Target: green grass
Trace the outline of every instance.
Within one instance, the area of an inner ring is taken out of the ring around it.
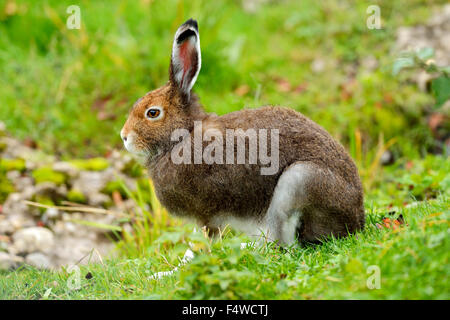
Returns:
[[[135,226],[135,233],[126,237],[118,246],[120,257],[106,260],[100,264],[91,264],[80,268],[80,288],[72,291],[68,285],[76,277],[76,272],[64,269],[60,271],[41,271],[25,266],[13,272],[0,272],[0,298],[7,299],[450,299],[449,262],[450,243],[448,235],[450,214],[449,177],[441,174],[449,171],[447,159],[431,156],[427,160],[414,162],[411,169],[400,177],[388,173],[384,190],[398,189],[395,198],[404,201],[403,205],[381,207],[371,200],[366,200],[367,222],[365,230],[343,239],[329,239],[322,244],[282,250],[270,244],[260,247],[240,249],[240,243],[248,241],[244,236],[228,231],[219,239],[215,241],[205,238],[201,232],[193,233],[193,225],[181,225],[169,219],[153,198],[154,208],[147,226]],[[177,266],[187,248],[193,248],[196,257],[172,276],[157,280],[151,278],[152,273],[170,270]],[[397,229],[381,227],[383,217],[397,218],[401,214],[406,222]],[[428,187],[430,199],[420,202],[414,202],[414,189]],[[374,274],[373,265],[380,270],[380,289],[369,289],[367,283]],[[423,169],[433,178],[435,182],[414,181],[413,176]],[[407,193],[397,181],[408,181]],[[388,211],[396,211],[394,216],[387,215]],[[369,193],[369,198],[377,195]]]

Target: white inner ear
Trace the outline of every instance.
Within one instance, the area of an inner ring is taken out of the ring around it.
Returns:
[[[179,86],[185,93],[189,94],[192,88],[195,83],[199,73],[201,66],[201,62],[200,39],[198,33],[195,29],[191,28],[186,29],[179,29],[175,35],[174,40],[172,54],[172,60],[174,76],[175,80]],[[193,52],[190,56],[185,58],[191,59],[190,65],[188,70],[184,70],[184,64],[180,56],[180,48],[183,44],[191,47],[187,50]],[[177,43],[178,36],[187,30],[192,30],[195,34],[186,39],[180,44]],[[189,79],[189,75],[192,70],[190,69],[194,67],[192,62],[195,54],[197,57],[197,68],[192,79]]]

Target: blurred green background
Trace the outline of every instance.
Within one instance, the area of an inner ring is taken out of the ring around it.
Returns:
[[[391,74],[394,57],[391,53],[397,27],[410,25],[427,19],[431,12],[429,6],[447,2],[407,0],[387,1],[263,1],[253,9],[246,8],[245,1],[150,1],[76,1],[81,10],[81,30],[70,30],[66,28],[67,8],[74,1],[1,1],[0,5],[0,118],[15,137],[31,140],[44,150],[66,157],[86,157],[103,155],[113,148],[122,148],[119,132],[134,101],[167,81],[172,38],[177,27],[190,17],[197,19],[200,27],[203,65],[195,89],[207,111],[221,114],[236,110],[270,104],[288,106],[303,113],[323,126],[345,145],[350,146],[356,135],[360,137],[362,158],[381,142],[395,138],[396,142],[391,148],[396,155],[416,157],[432,149],[434,144],[431,132],[426,125],[425,114],[434,102],[431,96],[419,91],[416,85]],[[369,4],[381,4],[382,30],[370,30],[366,27],[367,9]]]

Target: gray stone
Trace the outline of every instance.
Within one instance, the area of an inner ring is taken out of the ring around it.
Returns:
[[[36,251],[47,252],[53,248],[54,244],[54,237],[53,233],[49,230],[45,228],[39,227],[31,227],[29,228],[22,229],[13,234],[13,238],[14,246],[18,252],[23,253],[28,253]]]
[[[379,65],[378,61],[374,56],[370,55],[362,59],[361,63],[362,67],[363,67],[370,71],[373,71],[377,69]]]
[[[133,160],[132,156],[131,155],[126,153],[122,154],[117,150],[113,150],[109,158],[110,161],[112,166],[116,171],[121,172],[127,164]]]
[[[112,249],[114,248],[114,244],[107,240],[103,240],[99,239],[95,240],[87,239],[83,237],[69,237],[65,236],[65,237],[58,238],[58,246],[54,253],[55,260],[59,266],[64,265],[72,265],[78,263],[82,264],[95,263],[99,262],[111,254],[113,254]]]
[[[3,205],[3,212],[6,217],[14,224],[15,228],[29,226],[28,222],[32,222],[32,215],[38,213],[39,210],[24,203],[24,200],[28,200],[32,198],[28,195],[35,193],[28,188],[21,193],[16,192],[10,194]],[[31,189],[35,190],[33,186]]]
[[[15,170],[11,171],[8,171],[6,174],[6,176],[9,180],[13,182],[21,176],[21,173],[19,171]]]
[[[100,192],[106,185],[109,182],[114,178],[114,174],[108,169],[104,171],[84,171],[80,172],[79,177],[73,181],[72,188],[78,190],[82,190],[85,195],[88,196],[91,194],[96,194]]]
[[[67,188],[65,185],[57,186],[55,183],[51,182],[44,182],[37,184],[35,187],[34,194],[37,195],[52,197],[65,197],[67,194]]]
[[[14,226],[13,226],[9,220],[5,219],[1,220],[0,221],[0,235],[3,234],[12,234],[15,230]]]
[[[72,178],[76,177],[78,175],[79,171],[77,168],[70,163],[69,162],[59,161],[60,162],[55,162],[53,165],[53,170],[59,172],[63,173],[67,175]]]
[[[16,256],[9,254],[5,252],[0,252],[0,270],[10,270],[18,267],[23,260],[21,257]]]
[[[52,264],[47,256],[40,252],[35,252],[27,255],[25,259],[25,263],[40,269],[50,269],[52,266]]]
[[[48,219],[49,218],[53,219],[58,217],[59,215],[59,210],[55,208],[49,208],[45,211],[45,215]]]
[[[410,27],[401,27],[397,29],[397,38],[395,47],[395,51],[399,52],[404,51],[413,51],[427,47],[431,47],[435,49],[435,63],[439,66],[446,66],[450,64],[450,4],[447,4],[438,10],[425,25],[421,25]]]
[[[10,234],[21,228],[30,227],[35,226],[35,222],[29,212],[34,212],[35,210],[39,211],[35,208],[28,209],[24,203],[20,201],[15,203],[9,202],[4,204],[3,211],[4,215],[0,219],[0,234]]]
[[[270,0],[242,0],[242,7],[245,12],[250,13],[255,13],[259,10],[261,6],[269,1]]]
[[[320,73],[324,71],[326,67],[326,61],[320,58],[317,58],[313,60],[311,64],[311,70],[315,73]]]
[[[382,155],[380,159],[381,164],[384,165],[389,165],[393,163],[394,161],[394,157],[391,151],[387,150],[382,154]]]
[[[33,180],[31,177],[25,176],[23,177],[21,176],[13,180],[14,185],[16,190],[28,190],[33,187]]]
[[[2,252],[0,252],[0,270],[4,270],[13,269],[15,266],[15,264],[13,260],[8,253]]]
[[[90,205],[96,207],[101,206],[110,201],[111,199],[108,195],[100,193],[96,193],[88,195],[88,201]]]

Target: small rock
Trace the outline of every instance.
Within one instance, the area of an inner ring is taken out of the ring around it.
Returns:
[[[326,63],[323,59],[319,58],[317,58],[312,62],[311,66],[311,70],[315,73],[319,73],[325,70],[326,64]]]
[[[53,233],[49,230],[45,228],[41,227],[32,227],[18,230],[13,236],[14,246],[18,252],[24,253],[28,253],[36,251],[48,252],[54,245],[54,238]]]
[[[419,71],[418,73],[417,71],[416,79],[415,79],[418,86],[421,91],[425,92],[429,91],[430,85],[431,87],[431,82],[433,78],[434,77],[425,71]]]
[[[15,231],[15,230],[14,226],[9,222],[11,221],[4,219],[6,220],[0,220],[0,235],[11,234]]]
[[[17,230],[23,228],[35,226],[35,223],[31,216],[26,212],[26,208],[23,208],[19,202],[14,208],[23,209],[23,211],[18,210],[16,211],[11,211],[10,208],[5,206],[5,213],[5,219],[0,219],[0,234],[11,234]],[[30,210],[33,211],[35,210]]]
[[[11,258],[10,255],[4,252],[0,252],[0,270],[5,270],[12,269],[15,267],[15,263],[14,262]]]
[[[88,196],[91,194],[98,193],[105,187],[107,183],[114,179],[114,170],[111,171],[112,167],[108,169],[103,171],[81,171],[78,178],[74,180],[72,184],[72,188],[78,190],[82,190],[85,195]]]
[[[254,13],[258,11],[262,5],[268,2],[268,0],[243,0],[242,3],[242,7],[245,12],[250,13]]]
[[[123,154],[121,153],[117,150],[113,150],[110,155],[109,159],[111,162],[113,167],[116,171],[121,172],[132,160],[133,162],[133,157],[129,154]]]
[[[450,4],[447,4],[439,9],[430,19],[427,24],[409,27],[399,27],[397,30],[397,38],[394,50],[398,52],[407,51],[413,51],[427,47],[431,47],[435,49],[434,59],[437,66],[446,66],[450,64]],[[423,87],[424,79],[418,79],[418,84]]]
[[[378,68],[379,64],[377,59],[374,56],[370,55],[362,59],[361,64],[364,67],[368,70],[371,71],[373,71]]]
[[[48,208],[45,212],[45,216],[48,218],[57,218],[59,215],[59,210],[55,208]]]
[[[39,252],[33,252],[35,253],[31,253],[26,256],[25,261],[26,263],[40,269],[49,269],[53,266],[52,265],[48,257],[45,255]]]
[[[63,237],[58,237],[58,245],[52,255],[59,266],[64,265],[72,265],[76,263],[84,264],[100,262],[101,260],[98,254],[100,254],[102,258],[112,253],[112,251],[114,244],[109,241],[94,241],[80,237],[69,237],[65,236]]]
[[[100,193],[95,193],[93,194],[89,194],[88,197],[88,201],[91,206],[98,207],[103,205],[111,200],[110,197],[104,194]]]
[[[9,254],[5,252],[0,252],[0,270],[10,270],[18,267],[23,260],[21,257],[16,256]]]
[[[123,225],[122,224],[122,229],[127,233],[129,234],[133,234],[134,230],[131,224],[127,223]]]
[[[41,182],[35,186],[35,190],[34,191],[35,195],[38,195],[47,197],[52,198],[65,197],[67,193],[67,188],[65,185],[57,186],[55,183],[51,182]]]
[[[0,241],[0,252],[7,252],[9,247],[9,240],[8,242],[4,241]]]
[[[391,151],[387,150],[381,155],[380,161],[382,165],[389,165],[394,163],[394,157]]]
[[[26,222],[26,220],[30,220],[31,215],[39,211],[37,208],[31,207],[24,203],[23,200],[30,200],[33,192],[27,188],[22,193],[16,192],[9,194],[8,197],[3,205],[3,211],[6,216],[11,220],[15,217],[14,219],[19,218],[22,222]],[[23,227],[23,225],[19,227]],[[33,189],[35,188],[31,187]]]
[[[11,193],[8,197],[7,201],[5,201],[5,209],[7,206],[6,204],[9,199],[12,202],[17,202],[21,200],[22,200],[21,194],[19,193]]]
[[[53,165],[53,170],[58,172],[63,173],[67,175],[72,178],[76,177],[78,174],[78,169],[70,163],[69,162],[59,161],[60,162],[55,162]]]
[[[17,178],[13,180],[12,180],[14,184],[16,190],[29,190],[33,185],[33,180],[31,177],[25,176],[21,176]]]
[[[55,233],[63,235],[66,234],[76,234],[78,230],[79,231],[77,227],[74,223],[70,222],[68,222],[58,221],[54,228],[55,229]]]
[[[8,171],[6,175],[6,176],[10,181],[14,181],[20,177],[21,175],[21,173],[19,171],[15,170],[11,171]]]

